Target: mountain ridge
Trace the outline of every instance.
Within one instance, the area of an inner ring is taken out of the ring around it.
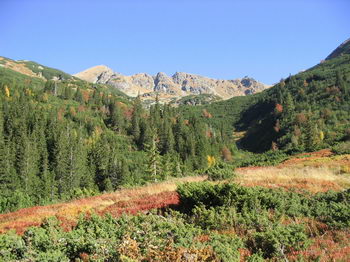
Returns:
[[[337,57],[342,55],[349,54],[350,54],[350,38],[346,40],[341,44],[331,53],[326,57],[326,60],[329,60]]]
[[[144,97],[152,97],[155,93],[159,94],[161,98],[182,97],[195,94],[209,94],[216,95],[224,99],[228,99],[235,96],[250,95],[267,89],[269,86],[255,80],[255,79],[245,76],[246,77],[230,80],[216,79],[194,74],[183,72],[175,72],[171,77],[162,71],[153,76],[146,73],[139,73],[128,76],[115,72],[111,68],[101,65],[92,67],[74,75],[74,76],[86,81],[94,83],[99,83],[108,84],[124,92],[130,96],[135,96],[140,95]]]

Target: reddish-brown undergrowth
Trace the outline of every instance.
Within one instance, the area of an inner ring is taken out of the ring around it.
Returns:
[[[173,192],[164,192],[153,195],[142,195],[138,198],[133,199],[129,201],[121,201],[107,207],[102,210],[99,210],[97,213],[103,215],[108,213],[114,216],[119,216],[124,213],[131,214],[135,214],[153,209],[163,208],[171,205],[175,205],[179,204],[179,197],[176,192],[172,191]]]
[[[295,261],[302,256],[306,261],[318,261],[322,262],[333,261],[350,261],[350,231],[342,231],[336,230],[332,231],[330,230],[317,237],[311,238],[312,242],[311,246],[304,251],[297,251],[292,253],[289,257],[290,261]]]
[[[22,234],[28,227],[40,225],[43,220],[49,217],[56,216],[61,222],[62,227],[66,230],[70,229],[74,226],[76,221],[80,214],[92,213],[103,214],[109,213],[116,217],[123,213],[134,214],[156,208],[162,208],[171,205],[176,205],[179,201],[179,197],[175,191],[178,183],[197,181],[203,181],[207,177],[187,177],[169,181],[152,184],[146,186],[129,189],[124,189],[111,193],[107,193],[99,196],[95,196],[63,203],[44,206],[37,206],[29,208],[25,208],[14,212],[4,214],[0,214],[0,233],[4,233],[14,228],[18,234]]]

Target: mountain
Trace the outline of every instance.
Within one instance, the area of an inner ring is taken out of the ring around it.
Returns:
[[[332,59],[339,56],[347,54],[350,54],[350,39],[348,39],[345,41],[338,47],[328,56],[327,56],[326,60]]]
[[[96,66],[74,75],[77,77],[92,83],[101,83],[110,85],[122,91],[130,96],[136,96],[139,94],[145,99],[150,98],[154,99],[156,92],[162,100],[170,99],[176,97],[182,97],[190,95],[211,94],[226,99],[236,96],[248,95],[256,93],[266,89],[268,86],[257,81],[252,78],[246,77],[242,79],[228,80],[222,80],[214,79],[198,75],[181,72],[177,72],[171,77],[161,71],[154,76],[144,73],[135,74],[130,76],[125,76],[119,73],[113,72],[113,70],[105,66]]]
[[[0,56],[0,67],[10,69],[17,72],[31,77],[38,78],[45,80],[51,80],[55,78],[66,79],[73,79],[74,77],[60,70],[48,67],[37,63],[32,61],[24,60],[14,60]]]
[[[140,98],[129,98],[118,89],[102,83],[108,82],[108,70],[104,67],[96,67],[93,72],[83,73],[92,80],[101,83],[90,83],[57,70],[33,62],[21,60],[16,61],[2,57],[0,72],[0,213],[30,206],[52,203],[85,195],[93,195],[100,192],[114,190],[123,186],[139,185],[147,182],[164,180],[171,176],[179,177],[186,176],[197,170],[207,168],[207,155],[221,159],[221,149],[229,146],[230,141],[224,140],[220,134],[202,122],[198,116],[183,118],[178,107],[157,103],[146,109],[141,103]],[[147,74],[138,74],[128,79],[140,88],[147,88]],[[197,103],[205,103],[218,98],[203,95],[199,98],[189,98],[185,100]],[[166,82],[158,76],[159,82]]]
[[[321,63],[305,71],[289,77],[272,87],[256,95],[244,97],[236,97],[196,108],[198,115],[205,109],[212,117],[203,119],[210,125],[217,128],[224,126],[228,136],[232,131],[232,125],[240,136],[238,146],[250,151],[259,152],[281,149],[289,152],[302,151],[312,151],[333,146],[350,140],[350,51],[350,41],[346,40]]]

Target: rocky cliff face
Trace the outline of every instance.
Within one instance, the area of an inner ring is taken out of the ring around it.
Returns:
[[[209,94],[221,97],[221,98],[226,99],[236,96],[248,95],[257,93],[269,87],[249,77],[244,77],[243,79],[227,80],[218,80],[198,75],[181,72],[177,72],[171,77],[162,72],[158,72],[156,76],[152,76],[145,73],[141,73],[129,76],[125,76],[115,72],[106,66],[96,66],[75,75],[77,77],[90,82],[108,84],[119,89],[130,96],[136,96],[139,94],[143,97],[155,97],[155,93],[159,94],[160,98],[182,97],[190,95]]]

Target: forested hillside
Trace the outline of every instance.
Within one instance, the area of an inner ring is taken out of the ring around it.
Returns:
[[[294,152],[311,151],[336,145],[350,139],[350,55],[349,50],[350,42],[346,41],[332,53],[331,57],[306,71],[281,80],[277,85],[256,95],[245,97],[236,97],[226,101],[222,101],[194,108],[188,107],[183,109],[185,113],[189,111],[195,112],[199,115],[205,111],[210,117],[201,116],[209,125],[223,128],[229,135],[233,130],[243,132],[244,136],[238,142],[239,147],[254,152],[264,152],[270,150],[282,150],[290,153]]]
[[[143,108],[139,99],[132,100],[114,89],[101,85],[95,85],[72,78],[66,78],[60,81],[46,80],[25,75],[6,68],[0,68],[0,213],[28,206],[45,204],[57,201],[95,194],[100,192],[113,190],[122,186],[142,184],[148,181],[158,181],[171,176],[181,176],[207,166],[207,156],[218,159],[225,142],[219,132],[215,132],[207,125],[194,116],[182,117],[178,110],[167,105],[161,105],[157,103],[148,110]]]
[[[258,102],[254,104],[245,112],[241,116],[240,122],[246,123],[248,128],[246,136],[242,140],[242,145],[251,150],[256,151],[261,151],[271,149],[284,149],[292,151],[313,151],[322,148],[328,147],[340,142],[350,139],[350,54],[345,54],[322,62],[318,65],[306,71],[290,77],[284,80],[271,89],[266,91]]]

